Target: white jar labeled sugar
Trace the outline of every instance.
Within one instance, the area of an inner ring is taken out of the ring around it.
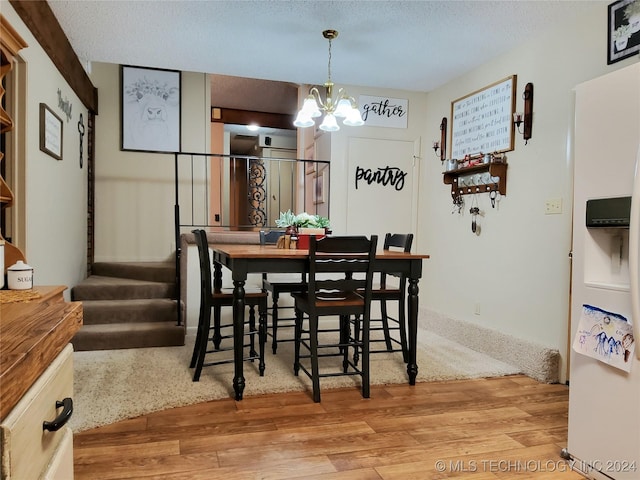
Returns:
[[[16,263],[7,269],[7,282],[9,290],[25,290],[33,288],[33,268],[22,261],[17,261]]]

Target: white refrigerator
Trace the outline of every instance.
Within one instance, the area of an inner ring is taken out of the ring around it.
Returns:
[[[640,480],[640,324],[640,287],[638,280],[640,209],[640,62],[579,85],[575,89],[574,186],[572,265],[571,328],[572,341],[569,383],[569,426],[567,448],[562,452],[572,466],[589,479]]]

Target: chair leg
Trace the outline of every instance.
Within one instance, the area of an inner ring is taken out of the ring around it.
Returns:
[[[340,316],[340,343],[345,346],[342,347],[343,361],[343,372],[347,374],[349,367],[349,360],[348,362],[349,349],[348,345],[351,332],[350,331],[350,316]]]
[[[222,341],[221,330],[221,306],[216,306],[213,308],[214,312],[214,329],[212,339],[214,347],[216,350],[220,349],[221,339]]]
[[[266,307],[259,309],[259,336],[258,334],[259,342],[259,368],[260,376],[264,376],[265,366],[265,347],[267,336],[267,314]]]
[[[277,292],[273,292],[272,316],[272,351],[275,355],[277,351],[277,340],[278,318],[278,304],[279,296]]]
[[[295,344],[294,353],[294,375],[298,376],[300,368],[300,347],[302,331],[302,321],[303,315],[300,310],[296,309],[295,316],[296,316],[295,323],[295,339],[294,346]]]
[[[362,333],[362,363],[360,368],[362,373],[362,394],[363,398],[370,398],[370,373],[369,369],[370,363],[370,353],[369,349],[370,341],[370,326],[368,320],[363,320]]]
[[[311,350],[310,354],[313,391],[313,398],[314,402],[318,403],[321,401],[320,388],[319,365],[318,358],[318,317],[309,315],[310,348]]]
[[[385,342],[387,351],[391,351],[392,347],[389,329],[388,319],[387,306],[386,300],[380,300],[381,312],[381,318],[384,335]]]
[[[408,363],[408,347],[406,327],[405,302],[404,294],[399,302],[398,311],[398,319],[401,345],[403,356],[404,363]]]
[[[198,323],[197,332],[189,368],[194,368],[196,364],[198,356],[200,342],[203,335],[207,335],[207,333],[203,333],[203,321],[204,317],[203,306],[201,302],[199,314],[199,318]]]
[[[252,363],[257,355],[255,348],[255,335],[256,329],[255,314],[255,306],[251,304],[249,311],[249,344],[250,348],[249,351],[249,355],[251,358]]]
[[[211,309],[205,309],[203,312],[202,331],[202,334],[200,338],[200,342],[197,344],[198,352],[198,356],[193,377],[193,382],[199,381],[200,376],[203,366],[207,348],[208,340],[208,333],[210,329],[211,319]]]
[[[360,323],[360,315],[355,315],[354,320],[354,337],[357,342],[360,338],[360,330],[361,332]],[[354,365],[358,365],[360,355],[359,351],[359,347],[356,345],[354,348],[354,352],[353,359]]]

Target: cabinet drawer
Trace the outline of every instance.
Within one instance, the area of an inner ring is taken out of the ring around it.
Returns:
[[[2,440],[2,479],[10,480],[33,479],[41,476],[65,435],[66,428],[53,432],[43,430],[43,422],[54,420],[61,410],[56,408],[56,401],[61,401],[65,398],[71,398],[73,393],[73,348],[69,343],[26,393],[5,419],[1,426]]]
[[[69,480],[74,478],[73,449],[73,435],[72,430],[68,427],[64,427],[61,429],[63,437],[60,444],[46,470],[40,480]]]

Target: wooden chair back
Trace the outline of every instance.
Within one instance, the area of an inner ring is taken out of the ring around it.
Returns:
[[[309,255],[308,296],[309,304],[311,308],[310,315],[314,313],[314,308],[317,304],[316,300],[331,300],[330,304],[335,310],[345,314],[355,313],[350,302],[343,303],[343,299],[350,298],[352,293],[360,291],[360,295],[364,300],[364,309],[363,313],[367,318],[371,301],[371,292],[373,276],[373,267],[377,243],[377,236],[373,235],[370,240],[363,236],[340,236],[317,239],[313,236],[310,238]]]

